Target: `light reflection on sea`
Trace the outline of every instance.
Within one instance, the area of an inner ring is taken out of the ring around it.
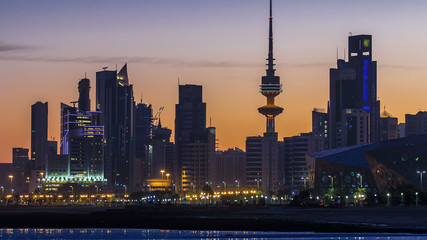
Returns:
[[[170,230],[144,229],[33,229],[0,229],[0,239],[90,239],[294,239],[307,240],[314,239],[359,240],[374,240],[421,239],[427,239],[427,234],[381,233],[314,233],[310,232],[294,233],[272,232],[236,231],[204,231]]]

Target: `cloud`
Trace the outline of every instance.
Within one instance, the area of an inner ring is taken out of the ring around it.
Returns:
[[[393,65],[386,64],[382,65],[379,65],[378,68],[385,69],[395,69],[412,70],[425,69],[425,67],[417,66],[413,66],[397,65]]]
[[[64,57],[42,56],[38,56],[34,57],[30,56],[0,56],[0,60],[22,61],[41,62],[57,62],[80,63],[123,63],[127,62],[132,63],[137,63],[159,65],[171,65],[181,67],[210,67],[216,68],[239,67],[251,67],[259,65],[255,63],[244,62],[230,61],[213,61],[203,60],[199,61],[195,60],[190,60],[167,58],[141,57],[101,57],[97,56],[79,57]]]
[[[16,44],[10,44],[4,43],[0,41],[0,52],[20,51],[23,50],[32,50],[37,48],[33,46],[22,45]]]

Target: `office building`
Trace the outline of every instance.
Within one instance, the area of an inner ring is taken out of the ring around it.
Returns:
[[[324,148],[324,140],[323,136],[317,136],[313,133],[301,133],[299,136],[287,137],[284,138],[284,180],[283,184],[288,188],[293,191],[297,191],[308,188],[308,174],[306,160],[306,154],[313,152],[322,151]]]
[[[318,136],[323,138],[323,145],[324,149],[321,150],[324,150],[329,149],[329,137],[328,130],[329,132],[328,126],[329,118],[328,113],[324,112],[324,110],[315,108],[312,112],[312,132],[314,136]]]
[[[187,85],[179,85],[179,102],[176,106],[175,131],[175,146],[176,156],[173,176],[179,190],[183,191],[187,191],[191,189],[197,190],[202,188],[212,178],[209,174],[210,167],[213,163],[215,156],[215,127],[206,128],[206,103],[203,102],[202,93],[202,86],[185,84]]]
[[[380,121],[381,135],[381,141],[396,139],[399,137],[398,123],[398,119],[394,117],[390,114],[384,110],[384,111],[381,115]]]
[[[421,111],[414,115],[410,114],[406,114],[405,117],[405,125],[406,123],[405,130],[406,136],[412,136],[424,134],[427,134],[427,112],[423,111]]]
[[[134,163],[135,144],[134,139],[134,110],[135,106],[133,94],[133,87],[129,82],[126,64],[119,72],[106,70],[102,71],[96,73],[96,105],[97,111],[101,111],[100,126],[104,126],[104,153],[105,151],[104,163],[105,167],[104,172],[106,178],[110,186],[120,187],[132,185],[133,173],[132,167]]]
[[[331,148],[336,148],[369,142],[376,142],[380,140],[380,132],[379,125],[380,117],[379,108],[380,104],[377,100],[377,65],[376,61],[372,61],[372,36],[368,35],[349,36],[349,61],[337,59],[337,68],[330,69],[330,102],[328,114],[329,114],[329,139]],[[347,127],[349,121],[356,120],[353,113],[357,111],[357,115],[362,115],[363,110],[369,117],[364,116],[364,122],[367,118],[368,133],[362,138],[354,129]],[[349,109],[352,113],[349,116]]]
[[[29,156],[28,158],[29,149],[21,148],[13,148],[12,151],[13,174],[14,178],[13,180],[14,182],[13,187],[17,193],[27,193],[28,191],[28,183],[30,175],[30,171],[31,171],[30,167]]]
[[[37,102],[31,106],[31,153],[32,169],[45,169],[47,161],[48,153],[48,103]]]
[[[212,184],[218,188],[218,185],[221,190],[224,185],[228,189],[234,189],[246,186],[246,153],[240,149],[237,148],[233,149],[229,149],[225,151],[216,151],[215,171],[213,180]]]
[[[134,181],[136,186],[142,186],[145,180],[151,178],[153,173],[152,164],[152,151],[151,140],[153,119],[152,106],[149,104],[145,104],[141,102],[136,105],[134,113],[135,117],[135,144],[134,177],[135,175]]]

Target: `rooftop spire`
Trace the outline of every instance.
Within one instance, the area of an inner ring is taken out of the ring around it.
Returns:
[[[267,72],[267,76],[274,76],[275,74],[274,64],[273,49],[273,26],[272,19],[273,21],[272,12],[272,0],[270,0],[270,8],[269,27],[269,45],[268,60],[268,65],[267,63],[268,69],[265,71]]]

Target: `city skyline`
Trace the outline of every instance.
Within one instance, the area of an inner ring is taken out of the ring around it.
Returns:
[[[139,95],[143,93],[143,102],[153,103],[154,112],[163,105],[162,125],[174,130],[174,106],[178,101],[178,77],[181,84],[203,84],[203,101],[208,104],[207,117],[212,117],[212,125],[216,127],[220,150],[235,147],[244,148],[245,137],[261,134],[264,130],[264,118],[254,109],[266,101],[258,92],[259,78],[264,72],[267,33],[267,12],[266,1],[251,1],[243,6],[225,1],[199,3],[191,1],[183,5],[168,1],[160,3],[145,1],[147,8],[139,3],[131,1],[133,7],[110,2],[102,6],[92,3],[75,5],[70,9],[53,2],[36,4],[35,8],[40,10],[38,15],[27,14],[32,5],[29,1],[25,7],[19,3],[10,4],[0,11],[0,28],[5,34],[0,40],[0,70],[8,84],[2,88],[0,102],[5,116],[15,116],[2,121],[1,132],[0,162],[11,162],[12,147],[30,148],[30,106],[37,101],[49,102],[49,135],[59,141],[59,102],[67,103],[78,99],[77,82],[86,75],[95,84],[95,72],[107,66],[115,70],[115,63],[120,68],[124,63],[129,62],[130,79],[134,85],[135,100],[139,102]],[[355,34],[373,34],[373,59],[378,60],[378,95],[383,106],[403,123],[405,113],[414,114],[424,107],[422,91],[427,84],[422,81],[427,75],[423,67],[427,62],[422,56],[423,49],[427,50],[427,46],[419,45],[427,39],[427,32],[413,29],[412,35],[417,39],[410,39],[411,28],[392,32],[386,30],[417,23],[421,30],[426,18],[421,15],[422,2],[413,1],[414,5],[397,2],[392,6],[362,1],[370,6],[369,11],[363,12],[360,17],[368,17],[362,21],[349,24],[357,17],[340,9],[353,6],[356,13],[360,7],[347,3],[336,7],[330,6],[337,1],[328,1],[323,8],[305,9],[300,16],[295,13],[303,4],[275,1],[275,54],[278,74],[283,78],[284,94],[277,99],[277,105],[286,107],[285,114],[277,119],[276,128],[280,139],[311,130],[311,110],[315,107],[326,108],[329,92],[329,68],[336,67],[336,54],[342,59],[349,31]],[[93,20],[92,11],[98,14],[113,12],[115,8],[120,13],[129,13],[116,23],[106,26],[102,22],[104,18]],[[73,23],[72,11],[80,11],[79,17],[92,16],[86,26],[80,21]],[[318,22],[308,24],[306,17],[316,9],[320,14]],[[334,11],[337,17],[347,16],[349,20],[337,21],[320,17]],[[386,26],[387,19],[394,18],[396,13],[402,13],[402,21]],[[311,25],[332,24],[331,30],[306,28]],[[137,15],[137,9],[147,11],[147,16]],[[150,17],[160,19],[155,25],[151,25]],[[373,15],[383,12],[382,19]],[[240,110],[235,112],[236,106],[230,102],[239,105]],[[62,24],[67,30],[58,31]],[[49,21],[50,16],[55,19],[63,21]],[[94,100],[94,88],[90,98]],[[139,20],[140,26],[131,19]],[[147,30],[147,37],[141,35]],[[67,52],[67,47],[74,52]],[[411,91],[410,96],[404,91]]]

